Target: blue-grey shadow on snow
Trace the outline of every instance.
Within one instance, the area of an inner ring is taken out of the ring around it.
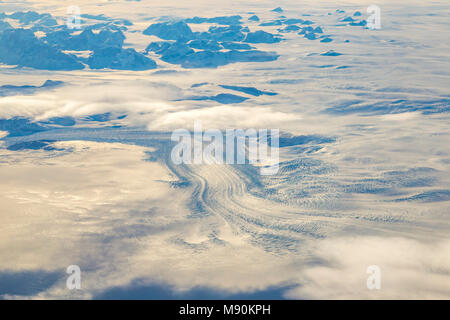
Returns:
[[[171,289],[169,286],[160,284],[140,284],[137,280],[130,285],[125,287],[117,287],[111,288],[94,296],[94,299],[107,300],[194,300],[215,300],[219,299],[228,300],[281,300],[286,299],[283,294],[287,290],[291,288],[291,286],[276,287],[254,292],[228,293],[226,292],[203,287],[197,287],[188,291],[181,292],[177,292]]]
[[[59,280],[64,277],[64,273],[43,271],[41,270],[35,271],[22,271],[18,272],[12,271],[0,271],[0,295],[19,295],[30,296],[38,294],[38,293],[46,290],[55,284]]]

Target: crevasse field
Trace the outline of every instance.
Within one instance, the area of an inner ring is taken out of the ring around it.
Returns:
[[[120,1],[5,1],[0,1],[0,295],[3,299],[255,299],[450,299],[450,56],[449,23],[450,5],[448,1],[343,1]],[[280,129],[278,174],[263,176],[255,164],[173,164],[171,132],[178,129],[192,130],[196,121],[201,121],[204,129]],[[81,289],[70,290],[66,285],[68,265],[81,267]],[[381,29],[367,28],[369,5],[380,7]],[[368,286],[371,265],[379,269],[379,289]]]

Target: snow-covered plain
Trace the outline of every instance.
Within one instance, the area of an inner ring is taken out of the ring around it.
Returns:
[[[65,30],[67,8],[73,1],[0,1],[0,297],[8,299],[27,298],[276,298],[305,299],[450,298],[450,137],[449,126],[450,94],[450,45],[448,37],[449,1],[351,1],[336,3],[329,1],[163,1],[76,1],[82,13],[82,30]],[[280,128],[280,170],[275,176],[262,176],[252,165],[174,165],[170,159],[172,130],[189,129],[200,119],[205,128]],[[70,265],[79,265],[82,271],[82,290],[67,290],[65,269]],[[368,5],[377,4],[381,10],[381,30],[364,28]],[[366,285],[368,265],[381,268],[381,290],[369,290]],[[22,14],[28,10],[50,15]],[[280,5],[282,12],[271,11]]]

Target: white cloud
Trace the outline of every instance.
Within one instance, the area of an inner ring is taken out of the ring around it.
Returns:
[[[204,107],[195,106],[196,102],[169,102],[183,97],[182,90],[172,85],[141,81],[139,82],[115,82],[111,84],[106,84],[86,86],[70,86],[49,92],[41,93],[31,96],[11,96],[0,99],[0,118],[7,118],[18,116],[26,116],[37,120],[45,120],[52,117],[69,116],[78,118],[89,115],[109,112],[126,113],[127,117],[121,122],[130,126],[145,126],[150,130],[169,131],[181,128],[192,128],[195,120],[202,120],[205,127],[222,129],[231,128],[276,128],[299,120],[300,116],[292,114],[276,111],[269,107],[230,105],[224,105]]]
[[[423,242],[411,239],[396,237],[374,237],[357,236],[341,238],[329,239],[318,243],[316,248],[312,250],[315,256],[321,263],[301,269],[299,281],[301,286],[290,291],[287,296],[291,298],[322,299],[447,299],[450,295],[450,240],[435,240]],[[381,290],[369,290],[365,284],[369,276],[366,272],[370,265],[377,265],[381,271]]]

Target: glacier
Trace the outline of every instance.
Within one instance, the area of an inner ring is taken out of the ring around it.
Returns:
[[[448,213],[450,209],[449,59],[446,32],[450,7],[444,0],[426,3],[415,0],[380,1],[382,29],[369,29],[370,14],[363,3],[293,2],[276,3],[264,0],[232,6],[224,1],[182,3],[170,0],[164,4],[152,1],[80,1],[81,29],[68,28],[66,8],[56,1],[0,2],[0,227],[0,299],[184,299],[268,299],[449,299],[450,293],[448,277],[450,246]],[[208,147],[214,131],[226,136],[226,130],[279,129],[277,174],[264,176],[260,170],[271,165],[263,161],[218,165],[205,153],[202,164],[175,164],[170,155],[176,143],[170,137],[179,128],[192,135],[198,122],[203,125],[202,147]],[[68,265],[81,266],[83,291],[66,289]],[[376,263],[382,271],[382,290],[367,290],[367,267]]]

